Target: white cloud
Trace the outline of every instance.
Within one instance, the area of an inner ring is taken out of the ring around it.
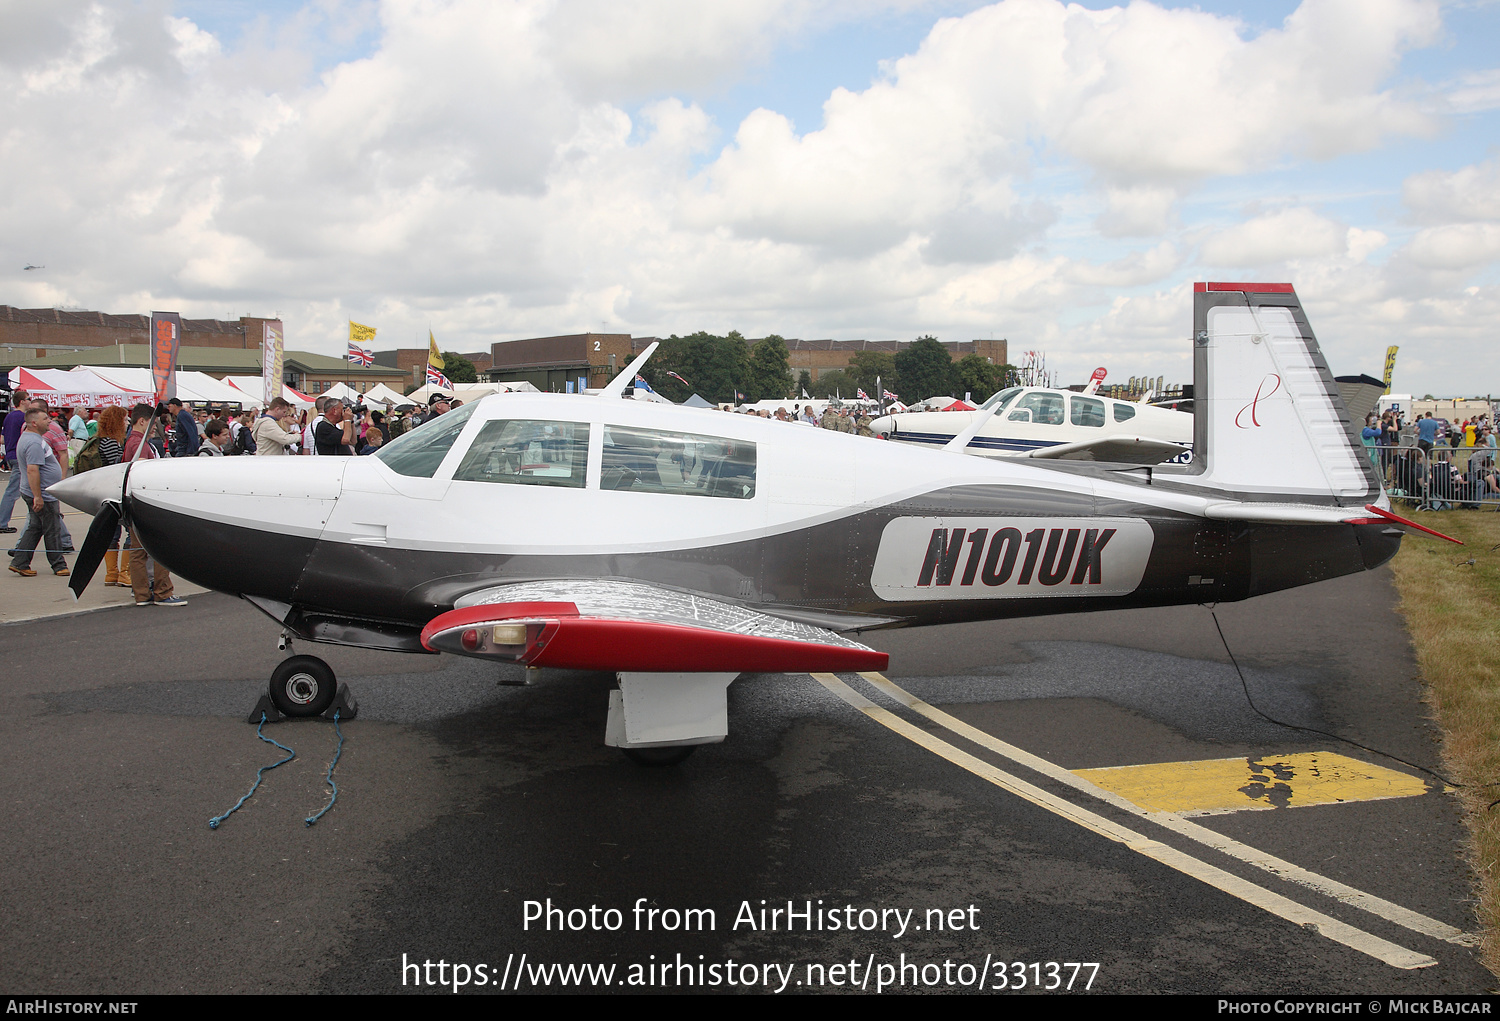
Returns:
[[[1175,188],[1139,186],[1130,188],[1107,188],[1107,210],[1096,219],[1095,223],[1101,234],[1107,237],[1154,236],[1162,234],[1172,225],[1174,204],[1177,198]]]
[[[1459,270],[1474,267],[1500,259],[1500,223],[1488,222],[1451,225],[1423,230],[1413,239],[1407,249],[1410,258],[1421,268],[1442,270]]]
[[[1428,171],[1413,175],[1403,183],[1403,200],[1420,222],[1445,223],[1479,220],[1500,220],[1500,159],[1492,159],[1482,164],[1470,165],[1452,173],[1439,170]]]
[[[1219,267],[1256,267],[1303,257],[1339,254],[1347,251],[1349,229],[1305,207],[1294,207],[1254,218],[1211,235],[1201,246],[1201,258],[1207,265]]]
[[[1500,67],[1464,76],[1457,82],[1451,84],[1447,92],[1447,99],[1454,111],[1462,113],[1479,113],[1500,108]]]

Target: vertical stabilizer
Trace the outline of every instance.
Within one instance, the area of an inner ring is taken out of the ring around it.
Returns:
[[[1195,455],[1203,467],[1198,483],[1246,500],[1275,499],[1357,506],[1380,497],[1381,486],[1290,283],[1200,283],[1195,285],[1194,320],[1195,382]]]

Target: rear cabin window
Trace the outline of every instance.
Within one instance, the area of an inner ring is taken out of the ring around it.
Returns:
[[[605,426],[600,481],[600,489],[739,499],[753,499],[756,486],[756,444],[742,440],[620,426]]]
[[[1104,404],[1102,400],[1085,397],[1071,397],[1070,401],[1071,405],[1071,422],[1074,426],[1091,427],[1103,427],[1106,421]]]
[[[1018,401],[1009,415],[1011,421],[1025,421],[1027,417],[1021,412],[1030,412],[1030,422],[1037,424],[1062,425],[1064,421],[1064,398],[1059,394],[1043,392],[1032,392],[1027,394]]]
[[[467,481],[569,488],[583,488],[585,484],[589,428],[588,423],[526,420],[498,420],[485,423],[463,457],[453,477],[455,481]]]
[[[428,421],[380,448],[373,456],[378,458],[394,471],[410,477],[432,478],[476,408],[477,402]]]
[[[1136,409],[1132,404],[1119,402],[1115,402],[1113,406],[1114,421],[1119,422],[1124,422],[1134,417],[1136,413]]]

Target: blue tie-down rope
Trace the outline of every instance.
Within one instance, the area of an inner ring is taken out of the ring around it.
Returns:
[[[332,791],[331,797],[327,805],[313,816],[307,817],[304,821],[306,826],[310,827],[318,821],[336,802],[338,792],[336,784],[333,779],[333,772],[340,758],[344,739],[339,724],[339,710],[334,710],[333,721],[338,739],[338,743],[335,754],[328,767],[325,778]]]
[[[262,732],[266,720],[266,715],[263,711],[261,722],[257,729],[257,735],[262,741],[274,745],[288,753],[285,758],[259,769],[254,783],[248,792],[231,808],[220,816],[210,819],[209,823],[210,829],[217,829],[221,823],[237,810],[255,793],[262,781],[263,774],[269,769],[273,769],[292,760],[296,754],[293,750],[266,736]]]

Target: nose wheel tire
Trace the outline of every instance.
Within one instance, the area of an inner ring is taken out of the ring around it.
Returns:
[[[294,656],[283,661],[272,674],[269,685],[269,697],[279,712],[288,717],[311,717],[320,715],[328,709],[335,697],[337,685],[333,671],[325,662],[315,656]]]
[[[698,748],[695,744],[684,746],[671,746],[648,748],[621,748],[622,753],[638,765],[648,767],[667,767],[676,765],[684,761]]]

